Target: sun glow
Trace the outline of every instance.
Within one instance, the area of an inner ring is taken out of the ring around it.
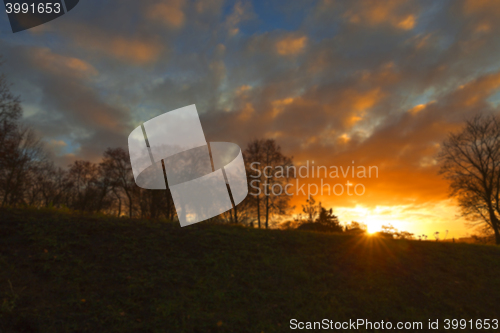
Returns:
[[[381,221],[375,220],[370,220],[366,222],[367,226],[367,231],[370,235],[371,234],[381,231],[383,223]]]

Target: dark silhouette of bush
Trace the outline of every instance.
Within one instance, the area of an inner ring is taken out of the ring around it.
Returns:
[[[308,196],[310,197],[306,201],[306,205],[302,205],[304,214],[306,218],[304,219],[300,216],[295,222],[300,225],[296,229],[303,230],[322,232],[344,232],[343,228],[341,225],[337,216],[333,214],[333,208],[328,209],[324,208],[320,201],[316,206],[316,202],[312,196]]]

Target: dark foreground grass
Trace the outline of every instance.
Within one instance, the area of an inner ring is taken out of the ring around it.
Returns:
[[[425,326],[429,319],[473,319],[500,318],[500,249],[494,246],[410,241],[395,241],[366,237],[322,234],[294,231],[260,230],[203,223],[184,228],[174,223],[87,216],[44,210],[0,209],[0,331],[5,332],[268,332],[289,331],[290,320],[311,321],[327,318],[338,321],[361,318],[376,321],[423,321]]]

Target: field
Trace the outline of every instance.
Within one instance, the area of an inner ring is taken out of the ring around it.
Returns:
[[[354,236],[297,231],[261,230],[235,226],[201,223],[181,229],[177,223],[87,215],[51,210],[17,209],[1,209],[0,217],[0,332],[290,332],[290,320],[317,321],[327,318],[336,321],[362,318],[374,321],[421,321],[426,325],[429,319],[500,319],[500,247],[470,244],[390,240],[367,236]]]

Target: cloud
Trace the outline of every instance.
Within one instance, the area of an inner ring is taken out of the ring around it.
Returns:
[[[185,20],[185,16],[182,8],[184,5],[184,0],[163,0],[155,3],[146,8],[146,17],[151,20],[157,21],[169,27],[178,28],[184,24]],[[202,7],[197,7],[201,9]]]
[[[98,74],[97,70],[89,63],[81,59],[61,55],[53,53],[47,48],[39,48],[33,50],[33,58],[41,68],[45,71],[64,76],[75,76],[81,78],[86,78],[94,76]]]
[[[41,40],[47,38],[55,32],[65,42],[59,45],[78,53],[82,57],[88,58],[98,56],[105,57],[123,62],[128,65],[149,65],[158,60],[163,51],[168,50],[168,38],[160,38],[160,28],[165,24],[178,27],[184,19],[182,12],[178,12],[182,6],[181,2],[174,0],[173,1],[155,2],[148,1],[140,2],[121,2],[119,6],[112,2],[87,2],[83,10],[72,11],[70,20],[61,19],[55,20],[43,25],[44,29],[33,30],[33,40]],[[172,13],[172,19],[164,17],[165,13]]]
[[[154,36],[150,36],[146,38],[138,36],[129,36],[111,35],[96,29],[81,26],[77,28],[74,33],[75,37],[73,41],[75,44],[89,52],[89,51],[103,54],[125,62],[141,65],[151,63],[158,59],[164,47],[164,45]]]
[[[225,21],[225,25],[230,36],[233,36],[239,33],[240,29],[239,28],[239,24],[250,19],[254,16],[251,3],[246,1],[237,1],[233,7],[232,14],[228,15]]]
[[[37,105],[24,120],[28,124],[34,127],[37,132],[47,144],[47,148],[56,156],[60,156],[69,152],[79,158],[98,160],[106,147],[125,146],[128,132],[131,127],[129,110],[111,105],[104,100],[95,86],[99,76],[93,65],[80,59],[56,53],[45,47],[13,47],[7,46],[4,50],[11,71],[9,77],[15,72],[14,87],[26,93],[22,94],[23,105]]]
[[[288,36],[276,42],[276,49],[278,54],[286,56],[289,55],[294,55],[303,51],[307,43],[307,37],[305,36],[298,37],[292,36]]]
[[[49,139],[45,144],[45,148],[54,153],[55,153],[56,157],[58,155],[62,155],[63,153],[63,149],[67,147],[67,143],[65,141],[61,140]]]
[[[384,1],[365,0],[354,3],[356,4],[345,11],[344,16],[350,23],[358,25],[366,25],[370,26],[389,25],[395,28],[406,30],[410,30],[414,28],[417,22],[417,16],[414,12],[413,14],[414,8],[407,2],[395,0]]]
[[[463,9],[466,14],[470,15],[479,14],[477,13],[497,16],[500,16],[500,2],[493,0],[465,0],[463,3]]]

